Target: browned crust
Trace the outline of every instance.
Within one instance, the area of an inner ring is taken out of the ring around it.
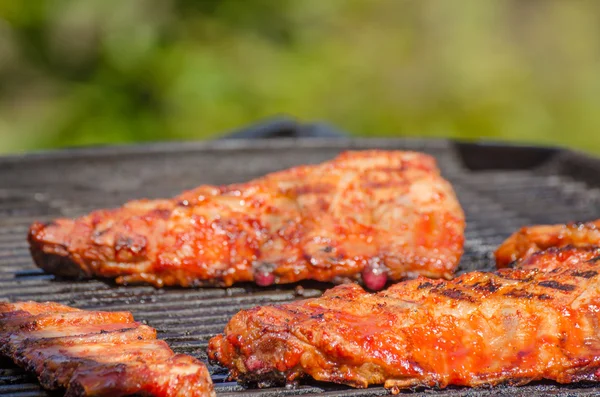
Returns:
[[[44,388],[52,390],[65,390],[67,396],[110,396],[141,395],[161,397],[214,397],[214,389],[207,368],[193,357],[175,354],[164,341],[156,339],[156,330],[134,321],[130,312],[98,312],[79,310],[55,303],[18,302],[14,303],[0,303],[0,353],[10,358],[18,365],[35,374]]]
[[[493,273],[474,272],[462,275],[450,281],[419,279],[402,282],[376,294],[367,293],[357,285],[338,286],[326,292],[322,297],[273,306],[264,306],[241,311],[232,318],[223,333],[210,340],[208,351],[210,359],[228,368],[233,378],[246,382],[256,382],[263,378],[292,383],[308,375],[316,379],[363,388],[371,384],[382,384],[393,390],[416,387],[477,386],[496,385],[502,383],[523,384],[544,378],[566,384],[583,380],[600,381],[600,342],[598,338],[600,319],[600,303],[599,248],[582,249],[567,247],[538,253],[514,269],[503,269]]]
[[[28,237],[30,252],[34,261],[37,266],[47,272],[58,276],[81,279],[88,278],[92,276],[91,272],[85,270],[85,267],[73,260],[72,256],[70,256],[66,247],[55,244],[48,244],[35,237],[47,224],[36,222],[31,225]]]
[[[33,223],[28,238],[35,263],[47,272],[68,277],[101,277],[113,279],[118,283],[149,283],[158,287],[211,285],[228,286],[238,282],[255,282],[261,286],[296,282],[307,279],[328,282],[362,281],[370,289],[382,289],[387,281],[420,275],[436,278],[451,278],[463,252],[465,217],[449,183],[442,178],[433,158],[423,153],[373,150],[343,153],[333,160],[318,165],[302,166],[270,174],[247,183],[224,186],[201,186],[168,200],[136,200],[114,210],[98,210],[77,219],[57,219],[49,223]]]
[[[508,238],[501,244],[495,252],[496,263],[498,268],[510,267],[514,262],[525,260],[537,252],[545,250],[554,247],[558,248],[570,246],[583,248],[600,246],[600,220],[588,222],[573,222],[565,224],[553,225],[536,225],[523,227]]]

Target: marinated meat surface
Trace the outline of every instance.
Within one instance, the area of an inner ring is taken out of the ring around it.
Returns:
[[[157,286],[231,285],[236,282],[254,282],[262,286],[308,279],[331,282],[362,281],[370,289],[381,289],[387,280],[420,275],[437,278],[451,278],[463,251],[464,215],[450,184],[441,177],[433,158],[422,153],[395,151],[358,151],[343,153],[333,160],[317,165],[302,166],[270,174],[250,182],[225,186],[202,186],[172,199],[133,201],[116,210],[100,210],[74,220],[58,219],[49,223],[34,223],[30,229],[29,238],[32,254],[38,266],[51,273],[64,276],[114,278],[119,283],[147,282]]]
[[[156,331],[152,328],[134,321],[130,312],[108,312],[84,311],[55,303],[19,302],[15,303],[0,303],[0,353],[9,357],[18,365],[36,374],[42,386],[48,390],[66,389],[66,396],[120,396],[133,395],[171,397],[195,396],[200,397],[214,396],[213,386],[206,367],[193,357],[174,353],[165,342],[156,339]]]
[[[285,304],[259,307],[241,311],[233,317],[222,333],[209,342],[209,357],[229,369],[232,377],[243,382],[265,385],[269,383],[293,383],[305,377],[363,388],[371,384],[383,384],[394,392],[411,387],[445,387],[449,385],[478,386],[505,383],[520,385],[536,380],[547,379],[563,383],[600,380],[600,249],[561,248],[534,254],[514,269],[502,269],[493,273],[475,272],[464,274],[450,281],[421,278],[398,283],[379,293],[368,293],[356,284],[338,286],[326,292],[322,297]]]
[[[524,227],[512,235],[505,241],[501,245],[495,252],[497,268],[509,267],[515,261],[525,259],[537,251],[541,251],[551,247],[559,247],[572,246],[579,247],[600,246],[600,220],[584,223],[573,223],[558,225],[540,225]]]

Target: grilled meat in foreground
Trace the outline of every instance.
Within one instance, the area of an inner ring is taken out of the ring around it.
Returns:
[[[510,266],[514,261],[526,259],[534,253],[552,247],[561,247],[570,246],[581,247],[600,246],[600,220],[584,223],[572,223],[560,225],[540,225],[524,227],[512,235],[505,241],[501,245],[495,252],[497,268],[502,268]]]
[[[194,396],[214,396],[213,386],[206,367],[193,357],[174,353],[165,342],[156,339],[156,331],[152,328],[134,321],[130,312],[97,312],[80,310],[54,303],[21,302],[17,303],[0,303],[0,353],[9,357],[18,365],[36,374],[42,386],[47,389],[66,389],[66,396],[120,396],[133,395],[175,397]]]
[[[433,158],[422,153],[394,151],[345,152],[333,160],[319,165],[302,166],[270,174],[247,183],[224,186],[202,186],[169,200],[143,200],[131,202],[118,209],[97,211],[75,220],[59,219],[46,224],[36,222],[30,229],[29,240],[33,257],[38,266],[49,272],[63,276],[115,278],[118,283],[148,282],[156,286],[231,285],[236,282],[253,281],[262,286],[277,283],[290,283],[305,279],[338,282],[361,280],[371,289],[381,289],[388,278],[395,280],[408,276],[451,277],[460,259],[463,247],[464,215],[451,187],[440,175]]]
[[[209,342],[209,357],[229,369],[232,377],[241,381],[260,384],[294,382],[305,376],[362,388],[372,384],[382,384],[396,392],[400,389],[421,386],[430,387],[495,385],[501,383],[520,385],[536,380],[547,379],[563,383],[600,380],[600,249],[562,248],[534,254],[517,269],[502,269],[494,273],[474,272],[462,275],[451,281],[420,278],[399,283],[379,293],[369,294],[356,284],[338,286],[326,292],[322,297],[241,311],[233,317],[222,334],[215,337]]]

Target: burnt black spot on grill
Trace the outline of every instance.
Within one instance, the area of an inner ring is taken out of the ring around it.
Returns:
[[[525,298],[530,299],[534,297],[534,294],[531,293],[523,290],[514,289],[505,293],[504,296],[518,298]]]
[[[530,275],[523,274],[519,274],[519,272],[514,271],[509,273],[500,271],[495,273],[497,277],[507,280],[509,280],[527,282],[531,281],[534,278]]]
[[[520,289],[514,289],[505,293],[504,296],[522,299],[533,299],[546,300],[550,300],[553,298],[552,297],[546,294],[538,294],[532,293],[528,291]]]
[[[592,257],[594,258],[587,260],[589,261],[585,261],[588,263],[592,263],[595,264],[599,262],[600,260],[600,256],[595,256],[597,257]]]
[[[433,284],[429,282],[423,282],[425,283],[421,283],[417,288],[419,290],[429,288],[433,286]]]
[[[472,288],[478,291],[492,292],[496,292],[499,289],[500,285],[496,284],[493,280],[489,280],[486,282],[478,282],[470,286]]]
[[[431,292],[434,293],[445,296],[449,298],[459,300],[471,302],[475,302],[476,300],[471,296],[458,289],[454,289],[450,288],[451,289],[432,289]]]
[[[576,289],[575,285],[559,283],[559,282],[551,280],[547,280],[549,281],[543,281],[538,283],[539,286],[545,287],[562,291],[572,291]]]
[[[588,279],[593,277],[597,275],[598,273],[595,271],[585,271],[583,272],[575,271],[570,274],[575,277],[580,277]]]

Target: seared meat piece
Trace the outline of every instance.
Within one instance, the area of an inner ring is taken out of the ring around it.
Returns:
[[[600,246],[600,220],[584,223],[572,223],[560,225],[541,225],[524,227],[512,235],[505,241],[501,245],[495,252],[497,268],[509,267],[514,261],[525,259],[535,252],[544,250],[551,247],[559,247],[572,246],[579,247]]]
[[[460,259],[463,247],[464,215],[450,185],[440,175],[433,158],[421,153],[393,151],[345,152],[333,160],[319,165],[302,166],[271,174],[247,183],[224,186],[202,186],[169,200],[135,201],[115,210],[99,210],[76,220],[60,219],[47,224],[35,223],[30,229],[29,240],[33,256],[38,266],[51,273],[66,276],[115,278],[118,283],[148,282],[158,287],[165,285],[193,286],[208,285],[229,286],[236,282],[253,281],[260,285],[294,282],[305,279],[338,282],[361,280],[371,289],[381,289],[388,278],[395,280],[408,276],[451,277]]]
[[[35,373],[43,387],[50,389],[66,389],[66,396],[125,396],[134,394],[148,396],[214,396],[213,386],[206,367],[199,361],[189,356],[174,353],[164,341],[156,340],[156,331],[152,328],[134,321],[130,312],[102,312],[84,311],[53,303],[20,302],[16,303],[0,303],[0,353],[10,357],[20,366]]]
[[[379,293],[369,294],[356,284],[339,286],[327,291],[322,297],[273,306],[267,306],[241,311],[232,318],[222,335],[215,336],[209,343],[209,357],[230,369],[232,377],[242,381],[264,385],[269,382],[296,382],[304,376],[363,388],[370,384],[383,384],[396,393],[399,389],[420,386],[430,387],[495,385],[502,382],[519,385],[535,380],[548,379],[563,383],[600,380],[600,249],[581,250],[566,248],[546,251],[534,255],[517,269],[503,269],[493,273],[474,272],[462,275],[451,281],[420,278],[399,283]]]

